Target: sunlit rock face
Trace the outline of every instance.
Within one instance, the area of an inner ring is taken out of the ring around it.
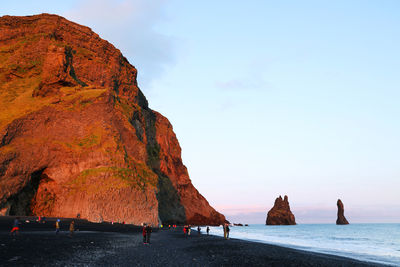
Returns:
[[[137,71],[113,45],[102,39],[89,28],[77,24],[55,15],[44,14],[35,16],[22,17],[2,16],[0,20],[0,214],[72,217],[78,216],[93,221],[118,221],[135,224],[148,223],[154,224],[163,223],[219,224],[225,222],[225,217],[213,209],[202,195],[194,188],[181,158],[181,149],[170,122],[160,114],[150,109],[147,101],[137,84]]]

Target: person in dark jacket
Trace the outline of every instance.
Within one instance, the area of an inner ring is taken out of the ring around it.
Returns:
[[[207,234],[208,236],[209,234],[210,229],[208,225],[206,230]]]
[[[146,243],[149,244],[150,244],[150,239],[152,231],[152,227],[149,225],[147,225],[146,228]]]

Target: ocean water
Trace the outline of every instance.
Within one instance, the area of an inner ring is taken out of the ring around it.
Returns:
[[[279,226],[251,225],[247,227],[240,227],[236,226],[230,227],[230,237],[240,239],[284,246],[304,250],[348,257],[360,260],[397,266],[400,266],[400,224],[352,224],[348,225],[320,224],[301,224],[292,226]],[[210,227],[210,234],[223,236],[223,231],[222,227]]]

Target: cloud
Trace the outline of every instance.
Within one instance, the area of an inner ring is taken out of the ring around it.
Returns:
[[[165,12],[167,1],[161,0],[148,1],[144,0],[85,0],[78,3],[74,8],[63,14],[66,18],[89,27],[120,50],[132,65],[136,66],[138,70],[138,78],[139,86],[145,90],[153,80],[159,78],[165,71],[167,67],[174,63],[174,38],[157,31],[156,26],[167,21]]]
[[[265,83],[258,80],[254,80],[242,79],[243,80],[237,79],[230,79],[232,80],[220,81],[216,81],[215,83],[216,87],[217,87],[224,90],[251,90],[264,88],[266,84]]]
[[[223,80],[219,80],[215,81],[215,86],[220,89],[225,90],[233,90],[237,91],[246,90],[246,91],[253,90],[261,90],[271,88],[271,84],[264,79],[265,73],[267,72],[270,62],[266,59],[255,59],[243,65],[240,72],[236,72],[232,71],[230,75],[234,74],[236,76],[233,78],[228,78]]]

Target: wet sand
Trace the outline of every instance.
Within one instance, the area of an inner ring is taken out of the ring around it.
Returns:
[[[83,221],[77,222],[77,228],[81,228],[73,237],[69,237],[67,229],[68,223],[62,223],[62,231],[57,237],[53,229],[54,221],[50,221],[43,225],[32,223],[22,225],[20,235],[16,237],[9,236],[11,220],[0,218],[0,266],[7,266],[160,266],[378,266],[378,265],[335,256],[308,252],[271,245],[234,239],[226,240],[216,236],[198,235],[196,231],[192,231],[192,235],[185,239],[181,229],[172,230],[159,230],[154,232],[151,237],[151,244],[147,245],[143,244],[139,226],[94,224]],[[87,231],[86,227],[91,227],[93,231]]]

